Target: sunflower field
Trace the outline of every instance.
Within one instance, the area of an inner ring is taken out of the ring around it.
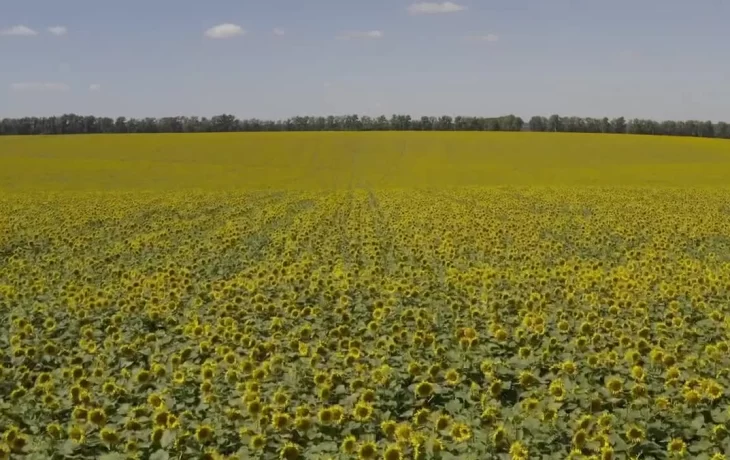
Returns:
[[[719,184],[723,171],[730,172],[730,144],[719,141],[576,135],[359,133],[199,136],[192,145],[184,136],[113,136],[0,140],[0,459],[387,459],[730,459],[730,190]]]

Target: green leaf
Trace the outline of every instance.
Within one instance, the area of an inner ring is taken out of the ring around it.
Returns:
[[[706,439],[703,439],[695,443],[691,443],[688,448],[689,451],[693,453],[697,453],[701,452],[708,451],[713,447],[713,443]]]
[[[160,449],[155,452],[149,457],[149,460],[167,460],[169,459],[169,455],[167,451],[162,449]]]
[[[444,406],[446,410],[447,411],[453,414],[456,414],[460,412],[463,407],[462,403],[458,400],[452,400]]]
[[[526,430],[532,434],[539,432],[541,427],[541,422],[535,418],[531,417],[527,417],[522,423],[522,427]]]
[[[698,416],[692,420],[691,425],[695,430],[699,430],[700,429],[704,426],[705,420],[704,415],[700,415]]]
[[[58,452],[65,456],[67,456],[71,455],[78,446],[75,442],[69,439],[59,446]]]
[[[171,445],[174,441],[176,437],[175,433],[169,430],[165,430],[161,439],[160,444],[162,448],[166,448]]]
[[[102,455],[97,458],[100,460],[123,460],[126,458],[123,454],[116,452],[110,452],[112,453],[107,453]]]

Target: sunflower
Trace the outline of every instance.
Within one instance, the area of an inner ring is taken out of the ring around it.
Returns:
[[[609,445],[603,445],[605,446],[601,447],[600,454],[600,460],[614,460],[615,458],[615,452],[613,448]]]
[[[562,401],[566,395],[566,391],[562,380],[556,380],[550,383],[549,390],[548,390],[551,396],[555,398],[558,401]]]
[[[445,372],[445,376],[444,377],[448,385],[452,385],[453,386],[458,384],[459,383],[460,377],[459,373],[456,369],[450,368]]]
[[[654,402],[655,407],[660,411],[664,411],[668,410],[671,406],[671,401],[666,397],[657,397]]]
[[[383,433],[387,438],[392,439],[396,436],[395,435],[397,425],[395,421],[391,420],[386,420],[380,423],[380,428]]]
[[[401,448],[397,445],[388,445],[386,448],[383,456],[383,460],[400,460],[404,457]]]
[[[411,437],[413,432],[411,427],[408,423],[404,422],[405,423],[399,423],[395,428],[394,432],[395,438],[398,443],[402,445],[406,445],[410,443]]]
[[[407,367],[407,370],[410,376],[415,377],[417,377],[423,370],[422,366],[419,363],[415,362],[410,362]]]
[[[329,408],[323,408],[318,411],[318,420],[320,424],[325,425],[329,425],[334,422],[333,421],[333,413],[331,409]]]
[[[722,424],[718,424],[713,426],[712,431],[712,438],[718,441],[721,441],[728,437],[729,431],[726,425]]]
[[[273,400],[274,404],[283,407],[287,406],[287,405],[289,401],[289,397],[287,393],[285,391],[281,390],[277,390],[274,394],[273,396]]]
[[[498,328],[494,333],[494,335],[495,339],[499,342],[504,342],[508,339],[509,335],[507,331],[501,328]]]
[[[21,453],[28,443],[29,440],[27,436],[23,434],[18,434],[12,441],[10,444],[10,449],[18,453]]]
[[[452,418],[447,414],[440,414],[437,418],[435,424],[435,426],[436,430],[441,431],[445,430],[449,428],[452,422]]]
[[[684,400],[687,405],[692,407],[698,405],[701,400],[701,396],[699,392],[693,389],[685,389],[682,395]]]
[[[525,399],[520,402],[520,407],[522,411],[527,412],[531,412],[537,409],[539,405],[540,401],[534,397],[530,397]]]
[[[648,395],[648,387],[642,383],[635,383],[631,388],[631,393],[633,398],[636,399],[640,398],[645,397]]]
[[[176,429],[180,427],[180,421],[176,415],[172,414],[171,413],[168,417],[168,421],[167,426],[170,429]]]
[[[377,455],[377,444],[371,441],[367,441],[359,445],[357,449],[358,460],[370,460],[374,459]]]
[[[510,445],[509,453],[511,460],[526,460],[529,455],[529,451],[525,445],[520,441],[515,441]]]
[[[195,438],[198,443],[203,444],[210,442],[213,438],[215,433],[213,429],[210,425],[203,424],[203,425],[198,426],[195,432]]]
[[[329,385],[325,385],[318,388],[318,396],[321,401],[327,401],[331,398],[332,391],[331,387]]]
[[[92,423],[98,426],[102,426],[106,424],[107,418],[107,414],[103,408],[98,408],[90,411],[88,416],[88,420]]]
[[[613,423],[614,417],[611,413],[605,412],[598,417],[597,422],[598,426],[603,430],[609,430]]]
[[[137,383],[139,384],[143,384],[148,383],[151,379],[151,373],[146,370],[142,370],[137,373],[137,374],[135,378]]]
[[[427,422],[430,415],[430,411],[427,409],[420,409],[414,414],[413,419],[413,423],[418,426],[419,425],[423,425]]]
[[[341,451],[346,454],[351,455],[354,453],[357,447],[357,441],[355,437],[351,435],[345,437],[340,446]]]
[[[716,401],[724,395],[724,390],[722,386],[718,382],[711,380],[706,383],[704,392],[706,397],[712,401]]]
[[[618,377],[612,377],[606,380],[606,387],[610,393],[614,396],[618,396],[623,390],[623,383]]]
[[[545,407],[542,412],[541,416],[541,420],[545,422],[549,423],[553,422],[557,420],[557,411],[554,409],[549,407]]]
[[[360,400],[366,403],[372,404],[376,399],[376,393],[374,390],[370,389],[365,389],[367,390],[364,390],[360,397]]]
[[[147,402],[151,407],[156,409],[161,407],[164,403],[163,397],[159,394],[155,393],[153,393],[148,396],[147,401]]]
[[[139,449],[139,444],[136,440],[132,439],[131,439],[126,442],[124,449],[127,453],[136,453]]]
[[[72,416],[75,421],[79,422],[83,422],[87,421],[88,417],[88,411],[86,408],[80,407],[75,407],[73,411],[72,412]]]
[[[472,437],[472,433],[471,428],[467,425],[463,423],[455,423],[452,427],[450,431],[450,436],[458,443],[463,443],[468,441]]]
[[[279,456],[281,460],[295,460],[299,458],[301,452],[301,448],[296,444],[288,442],[280,449]]]
[[[253,450],[263,450],[266,445],[267,440],[265,436],[262,434],[257,434],[253,436],[252,436],[250,440],[249,441],[249,447]]]
[[[646,435],[644,430],[634,424],[627,429],[625,433],[627,438],[631,443],[636,444],[640,443],[644,440]]]
[[[11,450],[9,446],[3,443],[0,443],[0,460],[6,460],[10,459]]]
[[[277,412],[272,415],[271,423],[272,427],[277,431],[283,431],[287,429],[290,425],[291,421],[291,417],[287,413],[281,412]]]
[[[69,428],[68,433],[69,438],[76,444],[80,444],[84,443],[85,439],[85,431],[83,427],[78,425],[74,425]]]
[[[582,416],[578,419],[577,424],[578,428],[586,431],[590,431],[589,430],[593,422],[593,416],[589,415],[585,415],[583,416]]]
[[[431,396],[434,392],[434,385],[429,382],[424,381],[417,384],[415,388],[415,393],[417,397],[423,398],[427,398]]]
[[[584,429],[580,429],[575,432],[572,439],[572,443],[575,448],[582,449],[584,448],[588,439],[588,434]]]
[[[257,399],[248,402],[246,406],[246,408],[249,414],[253,415],[257,415],[261,413],[264,407],[261,401]]]
[[[153,416],[153,421],[155,425],[160,426],[166,427],[168,423],[168,420],[171,414],[167,411],[165,410],[161,410],[156,412]]]
[[[496,447],[501,448],[507,441],[507,434],[503,426],[498,426],[492,433],[492,441]]]
[[[119,435],[116,430],[110,427],[105,427],[101,430],[99,435],[103,442],[108,445],[113,446],[119,443],[120,439]]]
[[[568,360],[569,361],[565,361],[561,364],[561,368],[562,372],[568,375],[573,375],[577,372],[577,368],[576,364],[572,361]]]
[[[345,414],[344,408],[342,406],[338,405],[329,406],[332,413],[332,419],[335,424],[339,424],[343,422]]]
[[[150,437],[152,444],[156,445],[160,443],[163,437],[165,432],[165,428],[157,426],[153,428]]]
[[[526,370],[520,372],[519,377],[519,382],[520,386],[524,388],[528,388],[538,383],[538,378],[530,371]]]
[[[353,418],[360,422],[365,422],[369,421],[373,414],[373,408],[371,405],[361,401],[356,404],[353,410]]]
[[[499,379],[494,379],[490,384],[488,389],[489,393],[493,398],[497,398],[501,395],[503,388],[503,382]]]
[[[687,451],[687,445],[682,439],[674,438],[668,444],[667,448],[667,452],[672,456],[678,457],[682,457],[686,455]]]
[[[61,436],[62,432],[62,428],[60,424],[53,422],[55,423],[51,423],[46,426],[46,432],[51,438],[55,439],[59,439]]]
[[[329,383],[329,375],[324,372],[318,371],[316,372],[315,372],[313,380],[316,386],[321,386],[325,385]]]

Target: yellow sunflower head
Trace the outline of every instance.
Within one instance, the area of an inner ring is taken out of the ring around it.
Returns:
[[[681,457],[685,456],[687,452],[687,448],[686,444],[682,439],[674,438],[668,443],[667,450],[670,455],[674,457]]]
[[[450,434],[454,441],[458,443],[463,443],[468,441],[472,437],[472,433],[471,428],[467,425],[463,423],[455,423],[450,430]]]
[[[296,444],[288,442],[280,449],[280,460],[295,460],[299,458],[301,453],[301,448]]]
[[[360,445],[357,449],[358,460],[370,460],[374,459],[377,455],[377,446],[375,442],[370,441],[366,441]]]
[[[351,455],[354,453],[357,447],[357,441],[355,437],[351,435],[345,437],[340,446],[341,451],[346,454]]]

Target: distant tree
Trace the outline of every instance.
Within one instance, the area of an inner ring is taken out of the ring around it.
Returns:
[[[547,131],[555,132],[559,132],[563,130],[562,120],[560,116],[556,114],[552,114],[548,119],[547,126]]]
[[[451,116],[451,115],[413,117],[402,114],[392,114],[389,119],[383,115],[374,118],[355,114],[333,116],[296,116],[283,120],[239,119],[230,114],[215,115],[211,118],[178,116],[156,118],[148,117],[139,119],[120,117],[114,119],[107,117],[81,116],[72,113],[48,117],[29,117],[0,119],[0,135],[9,135],[127,133],[148,133],[167,132],[171,133],[289,131],[367,131],[382,130],[496,131],[519,131],[526,129],[533,131],[622,133],[726,138],[730,140],[730,125],[724,122],[698,121],[694,120],[657,122],[653,120],[635,118],[628,122],[622,117],[610,121],[606,118],[561,117],[556,114],[549,117],[533,116],[526,125],[523,119],[512,114],[500,117]]]
[[[730,124],[729,124],[725,122],[719,122],[716,127],[715,129],[715,133],[716,137],[728,139],[730,139]]]
[[[613,119],[611,122],[611,129],[613,133],[621,134],[625,134],[627,129],[627,124],[624,117],[620,117]]]

